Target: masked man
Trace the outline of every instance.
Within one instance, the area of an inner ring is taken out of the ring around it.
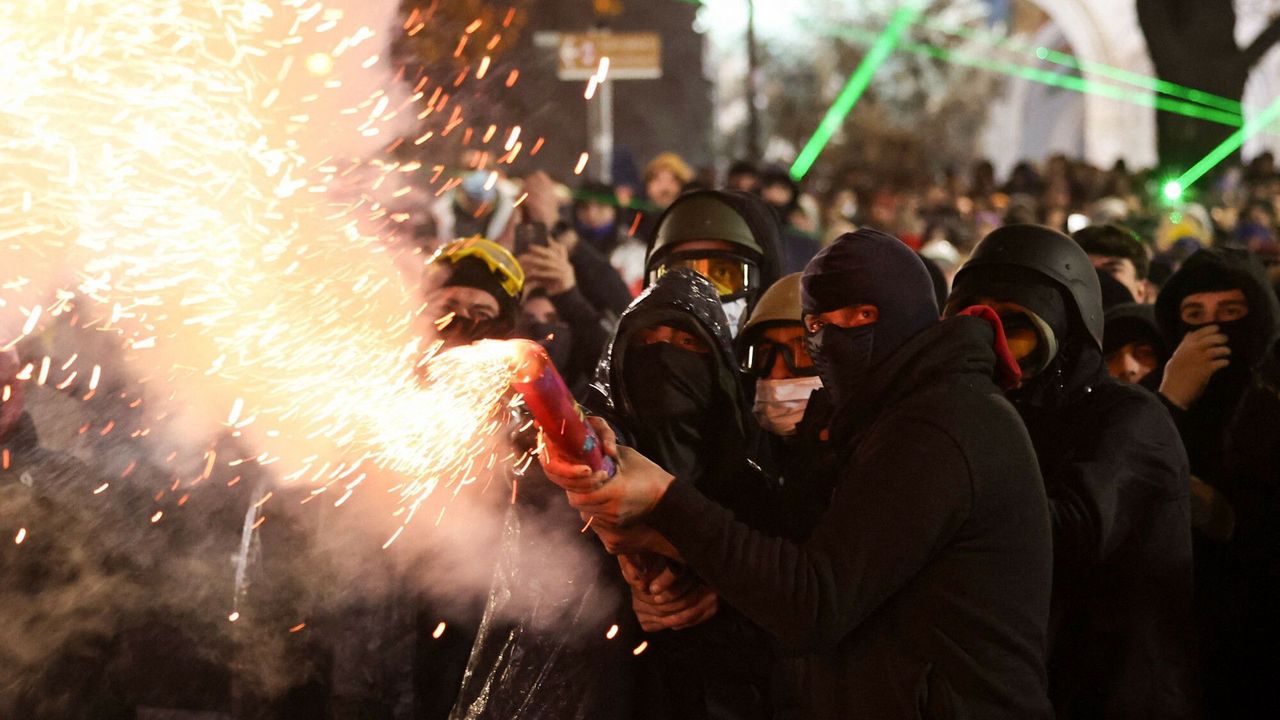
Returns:
[[[1102,359],[1103,312],[1098,277],[1087,254],[1069,237],[1039,225],[1010,225],[990,233],[956,276],[949,311],[979,302],[999,312],[1024,378],[1010,396],[1030,431],[1054,518],[1054,601],[1050,627],[1049,681],[1057,718],[1188,717],[1192,702],[1188,629],[1191,597],[1190,518],[1186,456],[1170,419],[1153,394],[1109,378]]]
[[[1016,371],[995,321],[968,317],[940,323],[932,283],[919,258],[897,239],[869,229],[841,237],[812,260],[802,279],[806,332],[814,362],[835,406],[830,437],[842,456],[830,505],[806,542],[770,537],[734,520],[732,513],[627,447],[614,447],[603,423],[597,423],[621,463],[615,478],[544,457],[549,476],[567,490],[570,503],[603,524],[623,525],[643,519],[723,598],[795,652],[802,654],[807,673],[801,709],[804,718],[1049,717],[1043,661],[1050,578],[1050,529],[1047,505],[1029,439],[993,377],[1015,378]]]
[[[426,301],[423,311],[446,346],[462,345],[481,339],[500,339],[509,337],[516,326],[524,280],[523,270],[514,257],[504,248],[484,238],[474,237],[452,242],[444,246],[428,261],[426,273]]]
[[[702,275],[716,287],[732,334],[735,338],[761,293],[779,278],[778,225],[770,210],[759,198],[740,192],[706,190],[688,193],[679,197],[658,220],[646,261],[647,284],[652,284],[663,274],[679,267],[688,268]]]
[[[770,525],[789,537],[800,539],[807,536],[828,504],[834,483],[834,457],[826,430],[831,414],[830,399],[809,353],[804,327],[801,294],[801,273],[793,273],[782,278],[764,293],[743,330],[738,342],[741,367],[747,378],[755,381],[754,414],[765,434],[761,455],[769,461],[770,470],[781,480],[780,501]]]
[[[1192,473],[1205,482],[1195,488],[1203,502],[1214,508],[1228,507],[1225,513],[1210,512],[1198,527],[1196,564],[1199,625],[1203,634],[1207,709],[1213,717],[1269,717],[1280,713],[1275,687],[1280,678],[1274,658],[1280,630],[1276,608],[1280,601],[1280,428],[1280,309],[1257,259],[1242,251],[1210,248],[1193,254],[1167,283],[1156,304],[1156,320],[1169,347],[1175,347],[1159,386],[1189,452]]]

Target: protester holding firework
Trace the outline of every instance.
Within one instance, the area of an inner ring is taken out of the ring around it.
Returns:
[[[743,520],[759,526],[773,514],[774,486],[749,459],[756,432],[738,377],[728,326],[715,287],[699,275],[683,267],[662,275],[624,314],[593,386],[603,394],[592,404],[615,424],[623,435],[661,464],[729,507]],[[618,536],[601,527],[598,534],[612,552],[619,553],[623,572],[632,588],[632,605],[651,647],[642,660],[640,684],[662,689],[636,698],[653,716],[677,718],[767,718],[770,652],[762,634],[733,609],[723,604],[684,563],[641,552],[633,536]],[[667,608],[644,591],[658,576],[672,581],[683,616],[672,623]]]
[[[640,521],[657,530],[718,594],[777,638],[803,654],[812,679],[802,699],[804,717],[956,717],[1049,718],[1044,666],[1051,548],[1048,508],[1028,436],[995,382],[1015,380],[1018,374],[994,314],[940,322],[929,275],[917,257],[896,239],[868,229],[842,237],[810,262],[802,281],[806,329],[815,364],[836,405],[831,438],[845,453],[830,507],[805,543],[770,537],[736,520],[730,511],[632,448],[616,446],[604,423],[596,423],[620,465],[613,479],[549,456],[542,461],[550,477],[567,490],[570,503],[603,526],[624,528]]]

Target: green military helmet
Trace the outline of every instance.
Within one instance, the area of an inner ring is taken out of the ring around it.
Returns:
[[[720,191],[699,191],[682,195],[669,207],[659,220],[646,262],[646,268],[651,271],[660,259],[678,245],[685,242],[708,240],[720,240],[740,247],[747,256],[758,261],[765,257],[765,252],[748,223],[739,210],[724,199]]]
[[[755,328],[763,328],[775,323],[792,323],[801,324],[803,320],[800,280],[803,272],[796,272],[783,277],[765,291],[756,305],[741,333],[745,341]]]

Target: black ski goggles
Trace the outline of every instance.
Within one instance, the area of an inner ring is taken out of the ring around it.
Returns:
[[[806,353],[802,361],[807,364],[801,365],[802,360],[797,357],[799,351],[789,344],[775,342],[766,338],[762,338],[747,346],[740,357],[740,368],[746,375],[758,378],[764,378],[768,376],[780,357],[787,369],[796,377],[811,377],[817,375],[817,370]],[[800,342],[806,341],[803,335],[799,337]]]

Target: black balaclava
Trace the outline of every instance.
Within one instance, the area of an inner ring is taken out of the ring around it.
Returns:
[[[1265,349],[1257,318],[1254,312],[1254,300],[1245,293],[1250,306],[1248,316],[1229,322],[1210,321],[1196,325],[1182,322],[1180,309],[1181,301],[1192,294],[1245,290],[1239,280],[1213,264],[1202,263],[1187,267],[1185,273],[1181,273],[1176,288],[1179,313],[1176,325],[1179,338],[1208,325],[1217,325],[1220,333],[1227,337],[1227,345],[1232,352],[1227,366],[1213,373],[1194,406],[1197,416],[1226,428],[1251,379],[1253,366],[1259,362]]]
[[[1217,325],[1221,333],[1228,337],[1228,346],[1232,349],[1231,365],[1237,365],[1248,369],[1261,360],[1269,337],[1255,313],[1255,301],[1239,278],[1235,277],[1223,268],[1212,263],[1197,263],[1178,273],[1178,278],[1173,294],[1169,298],[1171,306],[1176,294],[1177,316],[1176,322],[1178,341],[1187,334],[1208,325]],[[1237,320],[1227,322],[1211,321],[1197,325],[1188,324],[1181,320],[1181,302],[1192,294],[1225,292],[1239,289],[1245,294],[1249,307],[1249,314]]]
[[[806,314],[818,314],[860,304],[874,305],[879,311],[877,322],[859,327],[842,328],[829,323],[808,337],[809,348],[817,369],[838,410],[842,413],[870,370],[883,362],[912,337],[938,322],[939,314],[932,281],[920,258],[898,239],[874,229],[864,228],[840,237],[816,255],[806,267],[801,283],[803,309]]]
[[[493,296],[498,301],[499,313],[494,319],[479,321],[459,316],[454,317],[448,324],[439,330],[439,334],[448,344],[464,344],[483,339],[503,339],[509,336],[515,325],[515,317],[518,306],[518,299],[509,295],[501,285],[501,281],[482,260],[474,257],[464,257],[455,262],[449,262],[449,274],[440,287],[468,287],[480,290]]]
[[[1227,337],[1232,352],[1227,366],[1213,374],[1200,398],[1191,406],[1180,424],[1191,461],[1192,472],[1205,478],[1216,478],[1223,462],[1224,435],[1252,378],[1252,369],[1264,359],[1280,331],[1280,310],[1260,264],[1253,256],[1243,251],[1220,248],[1197,250],[1164,285],[1155,306],[1157,324],[1169,350],[1175,350],[1187,333],[1197,328],[1181,321],[1181,303],[1188,295],[1241,289],[1247,300],[1250,312],[1241,320],[1216,324]]]
[[[1150,305],[1131,303],[1108,308],[1106,315],[1103,350],[1104,357],[1118,351],[1128,344],[1137,342],[1150,344],[1155,351],[1162,365],[1168,358],[1168,353],[1163,340],[1156,326],[1154,307]]]
[[[717,386],[711,353],[696,353],[664,342],[627,347],[623,370],[624,391],[636,420],[633,424],[638,445],[653,453],[667,471],[687,481],[700,484],[707,458],[701,457],[717,434],[713,426],[716,421]],[[686,332],[694,329],[681,326]]]

